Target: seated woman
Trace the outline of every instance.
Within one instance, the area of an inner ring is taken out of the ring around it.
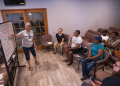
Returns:
[[[108,39],[105,43],[105,49],[110,52],[111,56],[112,55],[114,50],[116,50],[120,42],[120,40],[118,36],[120,34],[117,32],[112,32],[111,38]]]
[[[64,34],[62,33],[63,29],[61,27],[60,29],[59,27],[58,32],[56,35],[56,43],[54,45],[54,50],[55,50],[54,54],[56,54],[56,48],[57,46],[61,48],[61,53],[63,56],[63,51],[62,50],[64,42]]]
[[[88,57],[82,60],[82,75],[84,76],[81,78],[81,80],[85,80],[85,79],[88,79],[88,75],[93,66],[94,67],[96,65],[96,62],[97,60],[103,59],[103,50],[104,50],[104,47],[103,44],[101,42],[102,41],[102,37],[100,36],[95,37],[94,43],[91,44],[91,49],[89,50]],[[89,64],[88,63],[89,63]],[[88,65],[87,65],[88,64]]]
[[[80,86],[120,86],[120,61],[118,61],[114,64],[113,69],[113,71],[111,75],[112,76],[106,77],[106,78],[102,80],[102,82],[95,80],[93,81],[95,82],[91,81],[91,84],[90,84],[83,82],[84,83]],[[104,73],[106,71],[98,71],[98,74],[100,72]]]

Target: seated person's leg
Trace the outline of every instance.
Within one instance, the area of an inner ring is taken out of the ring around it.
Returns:
[[[85,76],[87,76],[87,63],[90,61],[86,58],[82,60],[82,74],[83,78]]]
[[[62,52],[63,49],[63,45],[64,43],[63,41],[60,45],[61,50],[61,54],[63,54],[63,50]]]
[[[93,66],[94,68],[96,65],[96,61],[92,61],[88,64],[87,69],[87,76],[89,74]]]
[[[56,48],[58,44],[59,43],[54,43],[54,50],[55,50],[54,54],[56,54]]]
[[[68,48],[65,48],[65,52],[67,57],[68,57]]]
[[[81,48],[76,48],[78,49],[71,49],[70,48],[68,57],[70,61],[67,65],[68,65],[68,66],[72,64],[73,62],[73,54],[79,53],[80,49]]]
[[[72,64],[73,62],[73,52],[71,51],[69,51],[69,55],[68,60],[69,58],[69,63],[67,64],[68,66]]]

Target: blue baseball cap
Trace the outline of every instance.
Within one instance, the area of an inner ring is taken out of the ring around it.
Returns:
[[[94,37],[95,39],[100,41],[101,42],[102,41],[102,37],[101,36],[98,36]]]

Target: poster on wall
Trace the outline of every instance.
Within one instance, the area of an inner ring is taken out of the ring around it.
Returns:
[[[11,22],[1,23],[0,24],[0,38],[3,49],[7,63],[10,58],[16,47],[16,45],[15,38],[10,35],[15,32],[13,30],[12,22],[10,21]]]

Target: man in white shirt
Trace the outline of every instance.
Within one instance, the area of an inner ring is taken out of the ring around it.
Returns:
[[[83,40],[82,39],[79,35],[80,35],[80,31],[79,30],[75,30],[74,34],[72,38],[72,42],[70,43],[69,47],[65,49],[65,52],[68,58],[68,59],[65,60],[65,62],[68,62],[69,61],[68,65],[67,63],[68,66],[72,64],[73,60],[73,54],[79,53],[81,48],[81,44]]]
[[[107,35],[108,30],[104,30],[102,33],[101,38],[102,36],[102,43],[104,46],[104,44],[109,38]]]

